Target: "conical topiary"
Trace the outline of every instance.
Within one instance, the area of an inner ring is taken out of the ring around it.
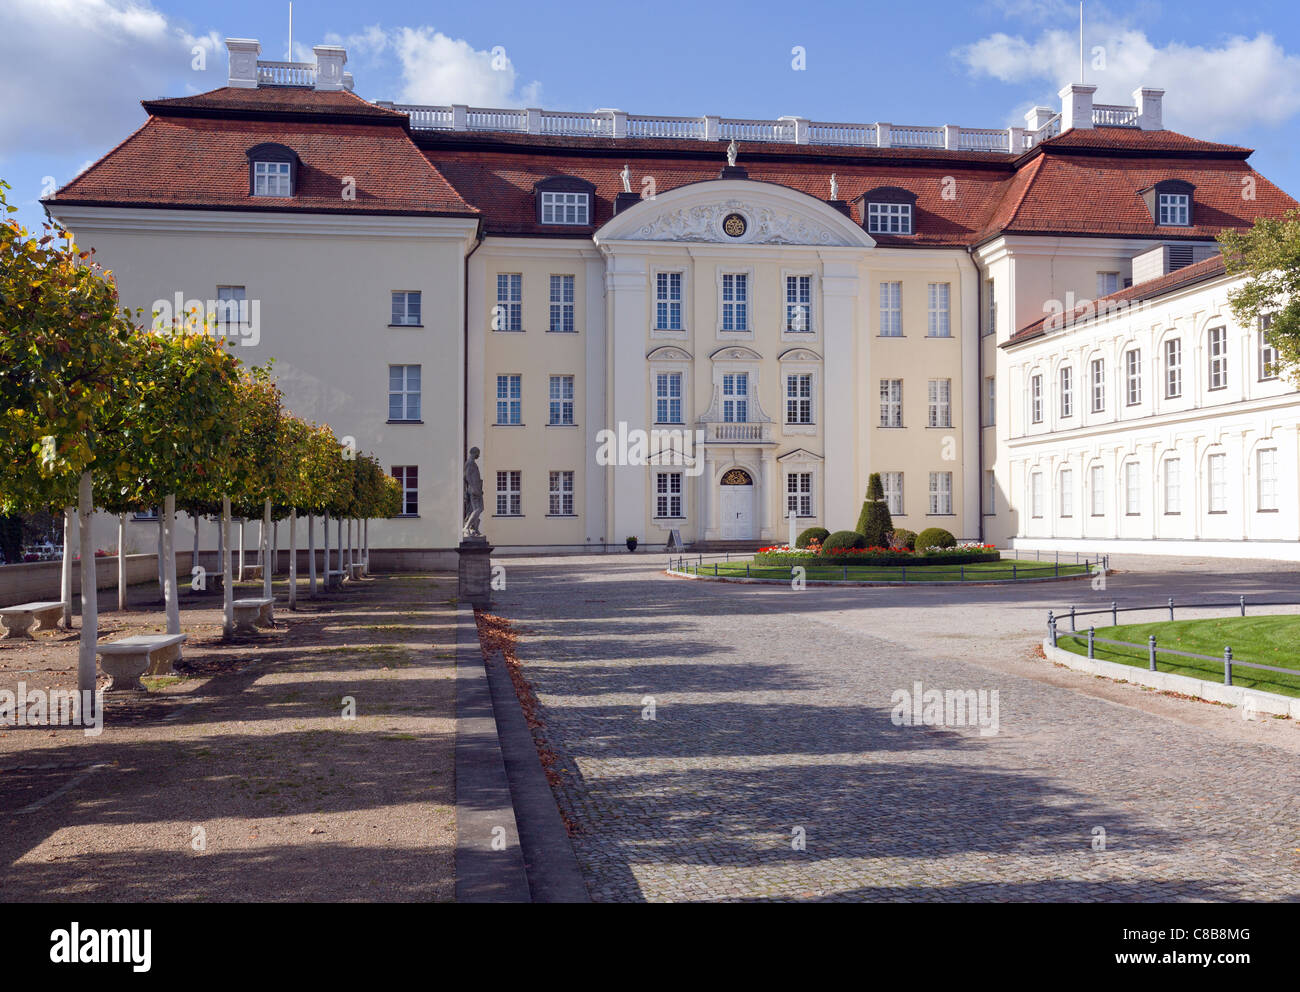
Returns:
[[[893,530],[892,519],[885,500],[883,486],[879,473],[871,473],[866,496],[859,518],[856,530],[865,538],[868,547],[888,547],[889,537]]]

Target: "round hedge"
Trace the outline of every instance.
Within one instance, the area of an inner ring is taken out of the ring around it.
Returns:
[[[830,534],[828,530],[822,527],[812,527],[806,529],[797,536],[795,547],[799,549],[806,548],[814,540],[820,543],[825,541]]]
[[[838,531],[827,536],[823,541],[823,552],[829,552],[840,549],[862,549],[867,546],[865,537],[856,531]]]
[[[956,546],[956,538],[948,531],[941,528],[928,528],[918,535],[915,542],[915,552],[922,553],[933,548],[940,549],[952,548]]]
[[[918,536],[915,532],[902,528],[898,528],[893,531],[892,544],[895,547],[903,547],[909,550],[915,550]]]

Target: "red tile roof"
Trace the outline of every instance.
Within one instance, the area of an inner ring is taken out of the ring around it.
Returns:
[[[653,176],[657,192],[717,177],[724,160],[724,144],[685,140],[584,138],[499,132],[409,131],[406,115],[369,103],[350,92],[291,87],[224,88],[193,96],[144,102],[152,117],[143,128],[58,192],[53,202],[321,211],[481,214],[486,234],[558,236],[557,228],[537,225],[532,186],[541,178],[574,175],[596,185],[592,226],[566,232],[584,239],[611,216],[623,164],[631,165],[637,192],[644,176]],[[907,148],[869,148],[748,142],[741,145],[740,163],[754,180],[779,183],[827,200],[831,172],[838,176],[841,199],[851,202],[876,186],[899,186],[917,195],[914,236],[876,236],[886,246],[970,246],[1006,233],[1206,239],[1225,227],[1247,228],[1256,216],[1280,214],[1298,204],[1246,164],[1250,149],[1196,140],[1174,132],[1103,127],[1069,131],[1020,155]],[[290,200],[252,199],[248,194],[245,149],[267,140],[293,147],[302,160],[299,194]],[[1156,182],[1176,178],[1194,184],[1194,228],[1157,228],[1138,193]],[[357,200],[345,202],[338,194],[345,174],[357,177]],[[1243,181],[1254,181],[1255,200],[1242,199]]]
[[[477,214],[419,152],[403,129],[332,121],[264,121],[154,116],[132,136],[57,192],[52,203],[168,207],[234,208],[254,210],[334,212],[366,214]],[[247,150],[264,142],[280,143],[294,150],[300,158],[296,194],[291,198],[250,197]],[[355,199],[342,198],[346,176],[355,179]]]
[[[1171,292],[1225,275],[1226,269],[1223,256],[1219,254],[1158,277],[1077,306],[1069,314],[1045,315],[1017,331],[999,347],[1009,347],[1042,337],[1050,330],[1059,330],[1105,316],[1110,312],[1127,309],[1131,305],[1151,300]]]

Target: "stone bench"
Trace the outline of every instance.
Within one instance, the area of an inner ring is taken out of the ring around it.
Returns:
[[[171,671],[173,664],[181,655],[181,646],[187,639],[187,635],[150,634],[132,636],[118,641],[101,643],[96,648],[102,671],[113,678],[106,691],[144,690],[139,680],[143,674],[162,675]]]
[[[267,628],[273,626],[273,598],[241,598],[232,602],[236,633],[254,633],[257,627]]]
[[[345,572],[342,570],[335,570],[331,569],[325,573],[325,588],[328,590],[335,590],[342,587],[345,577]]]
[[[5,638],[30,639],[32,629],[43,630],[54,628],[63,614],[65,603],[48,601],[27,603],[0,609],[0,622],[6,630]]]
[[[350,573],[349,578],[354,581],[359,581],[365,574],[365,568],[363,564],[359,563],[353,563],[350,568]]]
[[[240,573],[236,575],[235,581],[252,581],[259,580],[263,577],[262,565],[246,565]]]

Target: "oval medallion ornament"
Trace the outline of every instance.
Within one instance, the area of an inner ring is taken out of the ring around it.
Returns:
[[[734,212],[729,214],[723,219],[722,226],[724,233],[728,236],[734,238],[740,238],[747,232],[747,222],[743,215]]]

